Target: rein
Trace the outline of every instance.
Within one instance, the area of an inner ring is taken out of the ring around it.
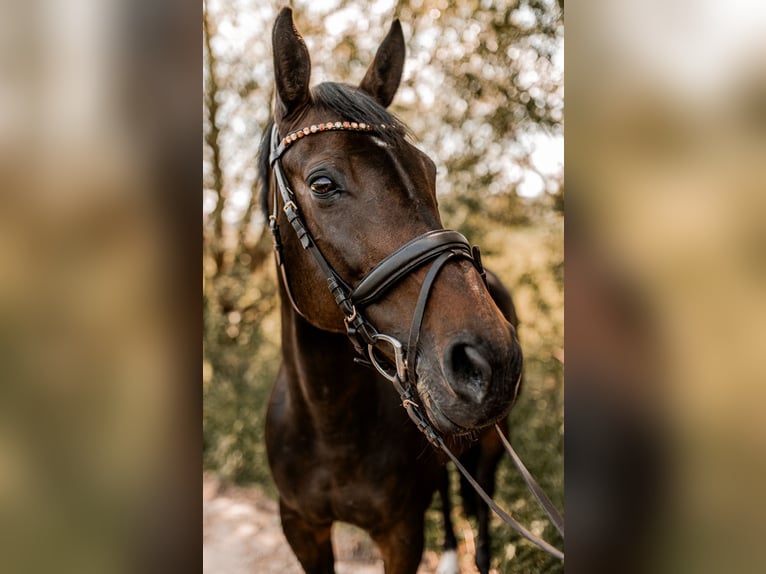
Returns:
[[[272,127],[269,161],[275,178],[272,213],[269,218],[276,260],[287,296],[294,311],[306,321],[312,323],[297,306],[288,282],[282,253],[282,243],[278,219],[280,198],[283,212],[305,250],[311,254],[326,280],[328,287],[344,317],[346,333],[360,357],[354,360],[373,367],[394,386],[409,417],[432,445],[445,452],[487,505],[505,522],[522,536],[549,554],[563,561],[565,556],[562,552],[528,530],[494,502],[462,465],[424,415],[415,399],[409,373],[415,373],[415,354],[429,294],[440,271],[450,260],[463,258],[471,261],[486,283],[486,276],[478,247],[471,248],[466,238],[456,231],[442,229],[429,231],[405,244],[381,261],[363,277],[355,289],[350,287],[335,271],[321,252],[305,224],[281,166],[281,157],[294,142],[310,135],[327,131],[348,131],[374,133],[379,130],[396,129],[385,124],[375,125],[345,121],[317,124],[292,132],[280,140],[275,123]],[[379,332],[364,316],[363,308],[379,299],[399,281],[413,271],[430,262],[430,266],[422,285],[415,308],[406,349],[396,338]],[[563,519],[518,457],[496,424],[496,430],[528,487],[562,536],[565,532]],[[389,344],[394,356],[393,369],[376,355],[375,350],[381,343]]]

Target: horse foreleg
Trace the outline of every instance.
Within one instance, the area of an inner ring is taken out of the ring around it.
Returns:
[[[499,441],[493,432],[482,437],[479,458],[476,467],[476,480],[490,497],[494,497],[496,471],[503,452]],[[476,542],[476,549],[475,562],[480,574],[488,574],[491,560],[491,536],[489,527],[491,511],[486,503],[476,493],[477,509],[476,515],[478,526],[478,534]]]
[[[292,549],[304,570],[308,574],[334,574],[334,559],[331,538],[331,524],[318,526],[308,522],[293,510],[289,508],[280,500],[280,514],[283,531]]]
[[[478,502],[477,514],[478,530],[478,534],[476,542],[476,547],[475,562],[480,574],[488,574],[490,565],[491,553],[491,536],[489,530],[490,509],[483,500]],[[490,496],[494,495],[490,491],[486,485],[481,485]]]
[[[413,515],[385,532],[374,532],[370,534],[380,550],[384,563],[385,574],[416,574],[419,565],[421,560],[424,546],[424,536],[423,532],[424,522],[424,515],[419,516]]]
[[[442,510],[444,529],[444,536],[443,553],[437,570],[437,574],[458,574],[457,547],[457,542],[451,517],[451,504],[449,484],[449,469],[445,466],[440,480],[439,493],[442,504]]]

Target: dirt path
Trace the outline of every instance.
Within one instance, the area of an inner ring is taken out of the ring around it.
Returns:
[[[277,504],[256,488],[224,487],[215,478],[203,477],[203,574],[304,574],[283,536],[279,520]],[[383,566],[376,549],[367,535],[357,528],[344,524],[338,524],[333,530],[333,542],[336,558],[336,574],[383,574]],[[433,552],[427,550],[417,574],[435,574],[439,557]]]

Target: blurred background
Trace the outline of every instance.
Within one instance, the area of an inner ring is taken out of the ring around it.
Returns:
[[[143,572],[192,571],[198,558],[188,547],[199,543],[199,435],[201,412],[200,315],[199,284],[200,130],[199,109],[201,8],[173,0],[79,0],[68,2],[41,1],[4,3],[0,29],[0,553],[3,572]]]
[[[390,109],[411,128],[416,144],[438,164],[437,194],[445,226],[459,231],[481,247],[486,266],[497,273],[513,293],[521,323],[520,333],[526,361],[525,390],[511,417],[511,436],[520,454],[559,507],[563,507],[563,108],[563,3],[530,0],[501,2],[426,0],[329,1],[292,1],[296,26],[305,38],[312,60],[312,84],[331,79],[358,85],[395,16],[401,19],[408,53],[402,83]],[[270,30],[283,1],[211,0],[204,4],[203,182],[204,284],[203,458],[205,471],[233,484],[258,484],[274,496],[264,451],[263,434],[265,404],[279,364],[279,323],[271,242],[260,207],[256,166],[257,146],[271,113],[274,89]],[[561,572],[561,566],[517,537],[499,521],[495,522],[494,563],[499,571]],[[507,460],[497,475],[500,502],[534,531],[562,544]],[[432,549],[442,543],[437,510],[429,514],[428,542]]]
[[[766,4],[744,0],[728,2],[683,0],[628,2],[585,0],[567,5],[567,98],[566,177],[568,186],[566,247],[567,509],[577,527],[567,532],[567,572],[762,572],[766,567],[763,552],[766,470],[764,420],[761,407],[766,389],[765,341],[766,176]]]

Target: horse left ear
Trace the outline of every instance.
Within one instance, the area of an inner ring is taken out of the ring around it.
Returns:
[[[298,113],[310,100],[309,86],[311,66],[308,50],[302,37],[295,27],[291,8],[285,7],[280,12],[274,25],[272,36],[274,68],[276,85],[277,105],[275,111],[275,120],[279,126],[282,120]]]
[[[373,61],[359,87],[369,94],[385,107],[390,105],[399,86],[403,70],[405,58],[405,44],[400,22],[397,18],[392,24],[390,30],[380,46]]]

